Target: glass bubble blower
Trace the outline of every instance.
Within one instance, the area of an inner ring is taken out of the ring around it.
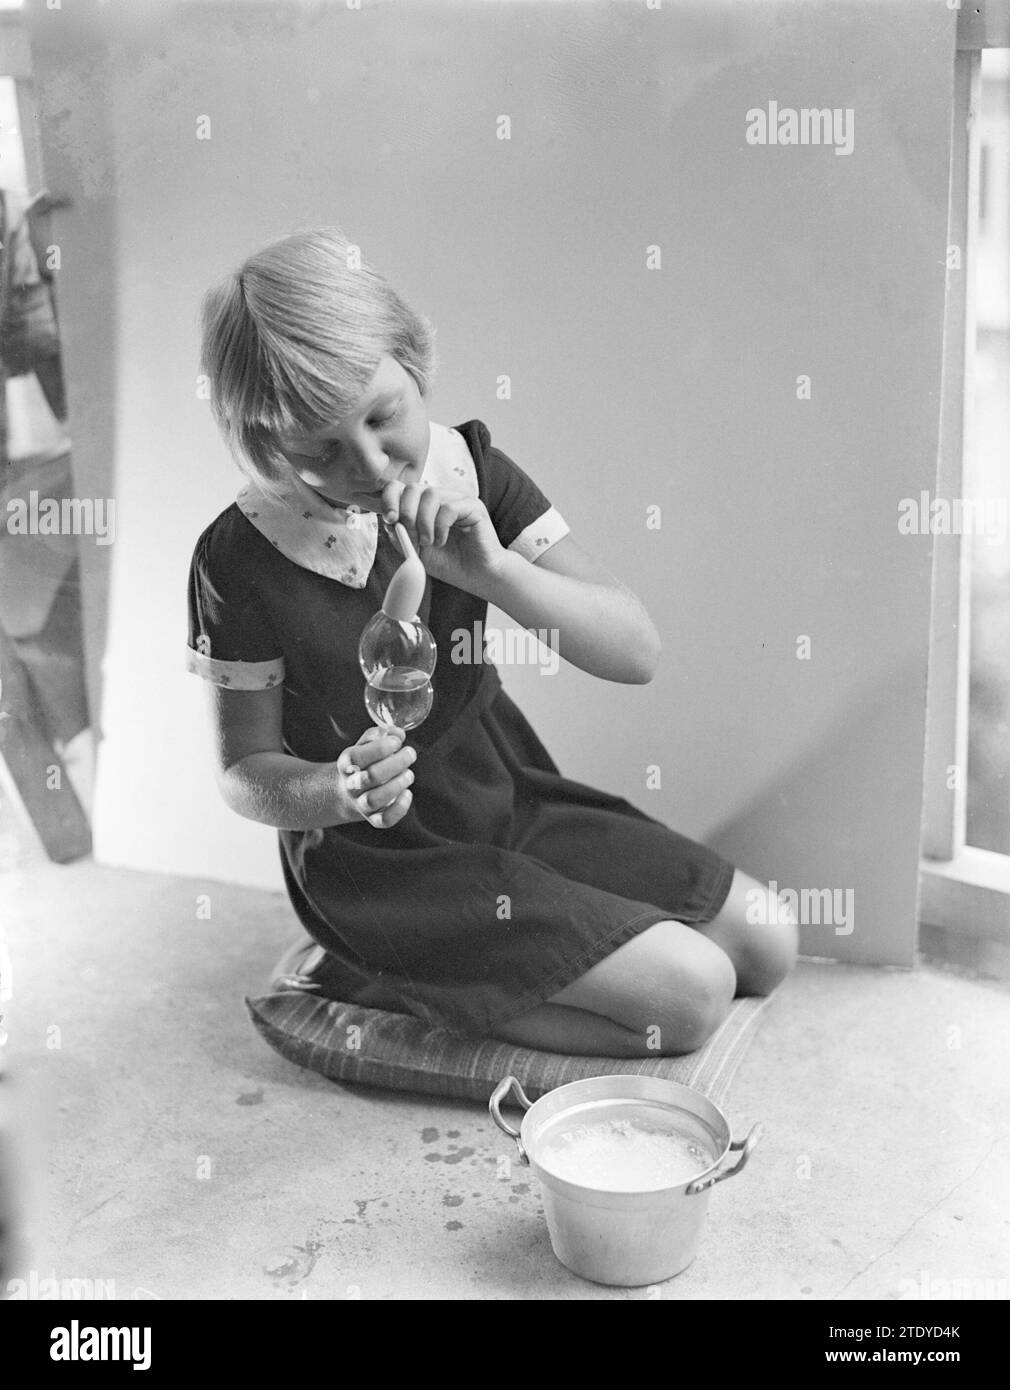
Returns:
[[[397,521],[394,534],[405,558],[390,580],[382,606],[364,628],[359,642],[358,657],[366,682],[364,700],[370,717],[378,726],[393,725],[406,730],[419,726],[431,711],[434,693],[430,683],[437,657],[436,644],[430,632],[418,615],[426,582],[426,573],[403,524]]]

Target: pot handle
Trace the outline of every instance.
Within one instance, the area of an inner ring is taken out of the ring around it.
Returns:
[[[524,1163],[528,1164],[529,1160],[522,1142],[519,1131],[515,1129],[504,1120],[500,1112],[500,1105],[512,1089],[525,1111],[532,1105],[516,1078],[510,1075],[506,1077],[495,1087],[489,1102],[489,1111],[498,1128],[515,1141],[520,1159]]]
[[[735,1175],[743,1169],[762,1134],[762,1125],[758,1122],[752,1128],[745,1140],[730,1142],[729,1153],[740,1151],[740,1159],[732,1166],[718,1170],[694,1181],[687,1186],[685,1195],[692,1195],[706,1191],[717,1183]]]

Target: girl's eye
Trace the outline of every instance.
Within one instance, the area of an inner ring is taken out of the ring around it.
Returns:
[[[303,450],[296,451],[300,457],[313,462],[317,462],[334,457],[339,450],[340,445],[336,442],[316,453],[309,453]],[[390,413],[379,419],[373,419],[370,423],[374,426],[384,426],[396,418],[399,413],[399,406]]]

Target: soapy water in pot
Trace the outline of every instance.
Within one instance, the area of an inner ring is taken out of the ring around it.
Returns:
[[[611,1118],[567,1127],[552,1135],[537,1154],[537,1161],[549,1172],[571,1183],[594,1189],[628,1192],[680,1186],[686,1184],[710,1166],[713,1159],[697,1141],[675,1130],[653,1127],[641,1119]]]

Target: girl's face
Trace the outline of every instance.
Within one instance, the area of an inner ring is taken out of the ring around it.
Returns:
[[[384,354],[371,381],[354,409],[338,422],[314,435],[281,438],[280,447],[300,479],[330,502],[381,512],[381,488],[390,481],[420,482],[431,441],[427,409],[414,378],[392,357]]]

